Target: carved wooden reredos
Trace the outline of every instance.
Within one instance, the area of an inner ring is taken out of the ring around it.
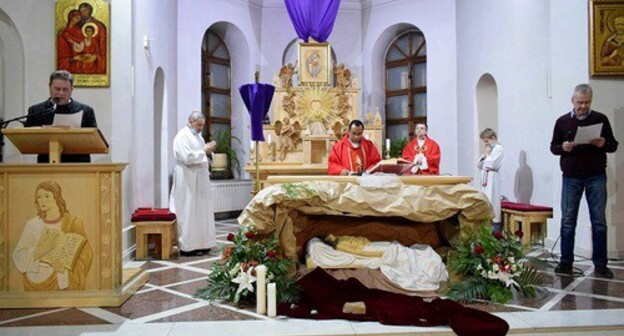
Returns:
[[[288,64],[275,73],[272,84],[277,87],[271,104],[270,117],[271,124],[263,126],[266,142],[259,144],[259,165],[298,166],[326,166],[329,154],[334,143],[342,137],[350,121],[360,117],[359,95],[360,91],[357,79],[352,76],[350,71],[343,63],[333,66],[329,83],[310,83],[293,85],[293,77],[300,79],[296,71],[296,65]],[[375,143],[381,153],[381,120],[366,118],[365,136]],[[254,164],[255,153],[252,153],[249,165]]]

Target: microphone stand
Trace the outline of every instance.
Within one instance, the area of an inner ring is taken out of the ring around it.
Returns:
[[[0,163],[4,163],[4,148],[5,144],[4,139],[4,133],[2,132],[11,122],[18,121],[24,126],[26,125],[25,119],[29,117],[45,116],[46,115],[52,114],[56,112],[56,103],[53,106],[40,112],[36,113],[19,116],[8,120],[0,121]]]

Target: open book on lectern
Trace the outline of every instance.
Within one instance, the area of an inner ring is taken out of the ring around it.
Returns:
[[[391,159],[382,160],[367,171],[370,175],[371,174],[378,172],[390,174],[402,175],[410,169],[415,166],[415,163],[406,160],[401,158],[393,158]]]

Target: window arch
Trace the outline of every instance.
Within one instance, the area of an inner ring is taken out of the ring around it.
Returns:
[[[385,60],[385,95],[386,117],[386,133],[388,138],[395,140],[413,137],[416,123],[427,123],[427,107],[426,64],[427,60],[426,49],[426,41],[423,33],[416,28],[402,33],[393,40],[387,50]]]
[[[202,84],[201,88],[202,94],[202,112],[206,119],[206,124],[201,135],[207,140],[213,135],[220,131],[231,132],[231,62],[229,50],[224,40],[218,33],[211,29],[206,31],[203,39],[201,57]]]

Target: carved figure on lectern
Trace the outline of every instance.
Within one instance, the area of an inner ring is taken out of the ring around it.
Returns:
[[[59,184],[54,181],[46,181],[39,184],[35,191],[35,203],[38,214],[27,222],[12,255],[14,265],[23,275],[23,283],[25,291],[74,290],[80,290],[85,288],[85,281],[90,268],[93,257],[93,251],[88,241],[83,223],[81,219],[70,214],[62,194],[62,190]]]

